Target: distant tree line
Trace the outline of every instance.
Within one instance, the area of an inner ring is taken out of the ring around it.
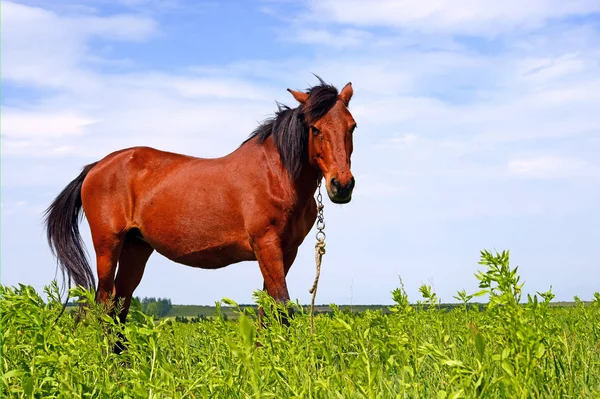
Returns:
[[[197,323],[207,319],[205,315],[203,314],[197,314],[199,315],[189,318],[185,316],[177,316],[175,317],[175,321],[183,323]]]
[[[138,309],[145,314],[159,318],[166,316],[173,307],[170,298],[166,298],[144,297],[142,300],[138,297],[133,297],[131,305],[133,309]]]

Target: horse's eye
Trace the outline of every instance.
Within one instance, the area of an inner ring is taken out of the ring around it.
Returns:
[[[319,135],[321,133],[319,129],[318,130],[315,126],[311,126],[312,131],[315,136]]]

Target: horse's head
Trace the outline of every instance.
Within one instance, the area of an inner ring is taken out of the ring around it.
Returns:
[[[297,101],[302,104],[305,121],[308,127],[308,161],[320,170],[325,179],[328,195],[332,202],[342,204],[350,202],[355,181],[351,171],[351,155],[353,151],[353,132],[357,125],[348,108],[353,92],[352,86],[349,82],[338,95],[336,90],[332,87],[324,84],[311,88],[308,93],[288,89]]]

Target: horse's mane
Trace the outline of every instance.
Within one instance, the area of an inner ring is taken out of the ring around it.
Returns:
[[[306,103],[293,109],[279,103],[275,116],[264,121],[254,130],[250,136],[242,145],[256,138],[259,144],[264,143],[267,138],[272,136],[282,161],[283,165],[293,178],[297,178],[307,159],[308,127],[305,119],[316,121],[322,118],[336,103],[338,96],[338,90],[333,86],[325,83],[321,78],[317,76],[321,84],[307,88],[308,96]]]

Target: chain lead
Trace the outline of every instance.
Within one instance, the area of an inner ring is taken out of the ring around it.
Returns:
[[[318,210],[316,226],[317,230],[316,237],[317,241],[322,242],[326,239],[326,235],[324,231],[325,227],[324,215],[323,211],[324,207],[322,200],[321,185],[321,179],[319,179],[317,187],[317,198],[316,196],[317,204],[317,212]]]
[[[325,253],[325,240],[326,236],[324,231],[325,225],[323,212],[324,206],[322,202],[321,183],[322,178],[319,178],[317,187],[318,189],[316,201],[317,201],[317,212],[318,210],[316,227],[317,227],[315,250],[316,276],[312,287],[309,291],[312,295],[311,303],[310,326],[311,334],[314,334],[314,313],[315,301],[320,274],[322,257]]]

